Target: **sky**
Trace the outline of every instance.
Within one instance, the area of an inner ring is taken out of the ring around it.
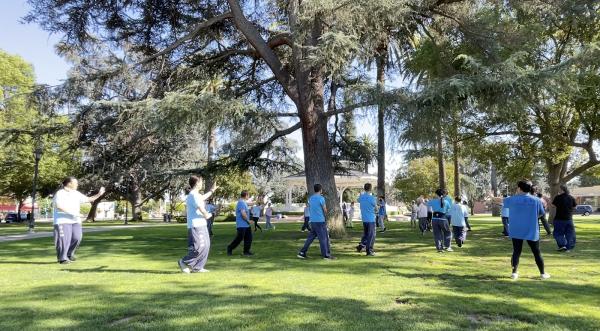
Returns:
[[[41,84],[58,85],[66,78],[69,64],[55,53],[54,45],[61,39],[59,35],[51,35],[35,24],[22,24],[22,18],[29,12],[29,7],[25,0],[2,0],[2,8],[0,12],[0,49],[12,54],[21,56],[34,67],[37,83]],[[356,124],[358,135],[370,134],[376,142],[376,125],[374,115],[369,119],[359,119]],[[386,154],[386,178],[391,179],[397,170],[402,160],[400,154],[389,151]],[[289,137],[296,140],[301,147],[301,132],[297,131]],[[370,167],[370,173],[376,173],[376,163]],[[303,160],[302,149],[297,154],[299,158]]]

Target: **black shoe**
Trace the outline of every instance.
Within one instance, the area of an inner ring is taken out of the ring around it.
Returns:
[[[358,253],[362,252],[362,251],[364,247],[365,246],[363,246],[360,244],[356,246],[356,249]]]
[[[244,255],[242,256],[252,256],[255,254],[251,252],[246,252],[242,254]]]
[[[569,250],[565,247],[561,247],[556,251],[563,252]]]
[[[366,255],[366,256],[370,256],[371,257],[375,256],[375,253],[373,252],[368,252]]]
[[[227,249],[227,256],[232,256],[232,251],[233,250]]]
[[[69,264],[72,262],[69,260],[62,260],[64,261],[59,261],[60,264]]]
[[[307,257],[307,255],[305,253],[301,252],[300,251],[297,255],[298,258],[302,259],[306,259]]]
[[[330,260],[334,260],[338,259],[334,256],[330,256],[332,255],[325,257],[322,259]]]
[[[73,262],[77,260],[77,257],[74,255],[68,257],[71,262]]]
[[[473,229],[468,229],[468,232],[471,232],[472,230]]]

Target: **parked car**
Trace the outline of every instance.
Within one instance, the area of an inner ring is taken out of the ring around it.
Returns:
[[[8,212],[5,217],[4,219],[6,223],[12,223],[19,222],[18,215],[18,213],[16,212]],[[21,213],[21,217],[20,221],[22,222],[27,220],[27,213]]]
[[[593,207],[590,205],[577,205],[575,211],[576,214],[579,214],[583,216],[589,216],[593,211]]]

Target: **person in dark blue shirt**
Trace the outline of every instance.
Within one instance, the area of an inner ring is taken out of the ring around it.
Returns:
[[[380,195],[379,200],[379,204],[378,215],[377,219],[378,223],[377,226],[381,228],[380,232],[383,233],[386,231],[385,222],[384,224],[387,213],[385,197]]]
[[[363,235],[360,242],[356,248],[359,253],[366,248],[366,252],[367,256],[375,256],[373,249],[375,238],[375,226],[377,203],[376,198],[371,193],[373,184],[367,183],[364,186],[364,192],[359,196],[358,201],[360,205],[361,215],[363,226]]]
[[[252,242],[252,232],[250,226],[250,218],[248,206],[246,202],[248,198],[248,191],[241,191],[240,199],[237,204],[235,212],[236,216],[236,222],[237,234],[235,238],[227,247],[227,255],[231,256],[234,249],[240,244],[243,239],[244,242],[244,248],[243,255],[250,256],[254,254],[250,251]]]
[[[512,269],[512,279],[516,280],[519,276],[518,271],[519,262],[522,251],[523,242],[526,240],[532,251],[542,279],[550,278],[550,275],[545,273],[544,264],[539,245],[539,230],[538,219],[545,211],[541,202],[538,198],[532,195],[532,181],[522,180],[517,183],[517,194],[504,200],[504,208],[509,209],[509,217],[508,232],[513,244],[513,253],[511,261]]]
[[[435,192],[438,198],[432,199],[428,202],[428,206],[432,209],[433,213],[432,218],[432,223],[435,245],[438,252],[442,253],[444,250],[450,252],[454,250],[451,247],[452,234],[447,215],[449,212],[451,205],[446,198],[444,194],[444,190],[440,188]]]
[[[326,217],[327,211],[325,198],[322,195],[322,186],[319,184],[314,184],[314,193],[310,198],[308,203],[310,215],[309,220],[311,224],[311,229],[303,247],[298,254],[298,258],[306,259],[307,255],[307,252],[314,239],[318,238],[319,241],[321,254],[324,259],[336,259],[331,254],[326,222]]]

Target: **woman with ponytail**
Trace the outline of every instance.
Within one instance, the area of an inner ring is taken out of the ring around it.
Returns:
[[[452,233],[451,233],[447,215],[451,205],[445,197],[445,190],[441,188],[435,191],[437,198],[432,199],[428,202],[428,206],[433,210],[432,219],[432,223],[435,245],[438,252],[442,253],[444,250],[449,252],[453,251],[451,245]]]
[[[547,279],[551,276],[545,273],[544,266],[544,261],[541,255],[539,240],[539,232],[538,220],[540,216],[546,214],[541,202],[538,198],[532,195],[533,189],[533,185],[531,181],[527,180],[522,180],[517,183],[517,191],[516,195],[509,197],[504,200],[504,205],[509,211],[508,233],[513,245],[513,252],[511,261],[512,269],[512,279],[515,280],[519,277],[518,270],[519,262],[522,251],[523,243],[526,240],[533,254],[542,279]]]
[[[214,192],[217,188],[216,184],[210,191],[204,194],[199,194],[200,178],[196,176],[191,176],[188,181],[189,186],[186,190],[188,193],[186,200],[187,226],[188,230],[188,254],[177,262],[182,272],[187,273],[208,272],[204,267],[208,258],[210,247],[210,238],[208,230],[207,222],[212,216],[206,209],[206,201]]]

